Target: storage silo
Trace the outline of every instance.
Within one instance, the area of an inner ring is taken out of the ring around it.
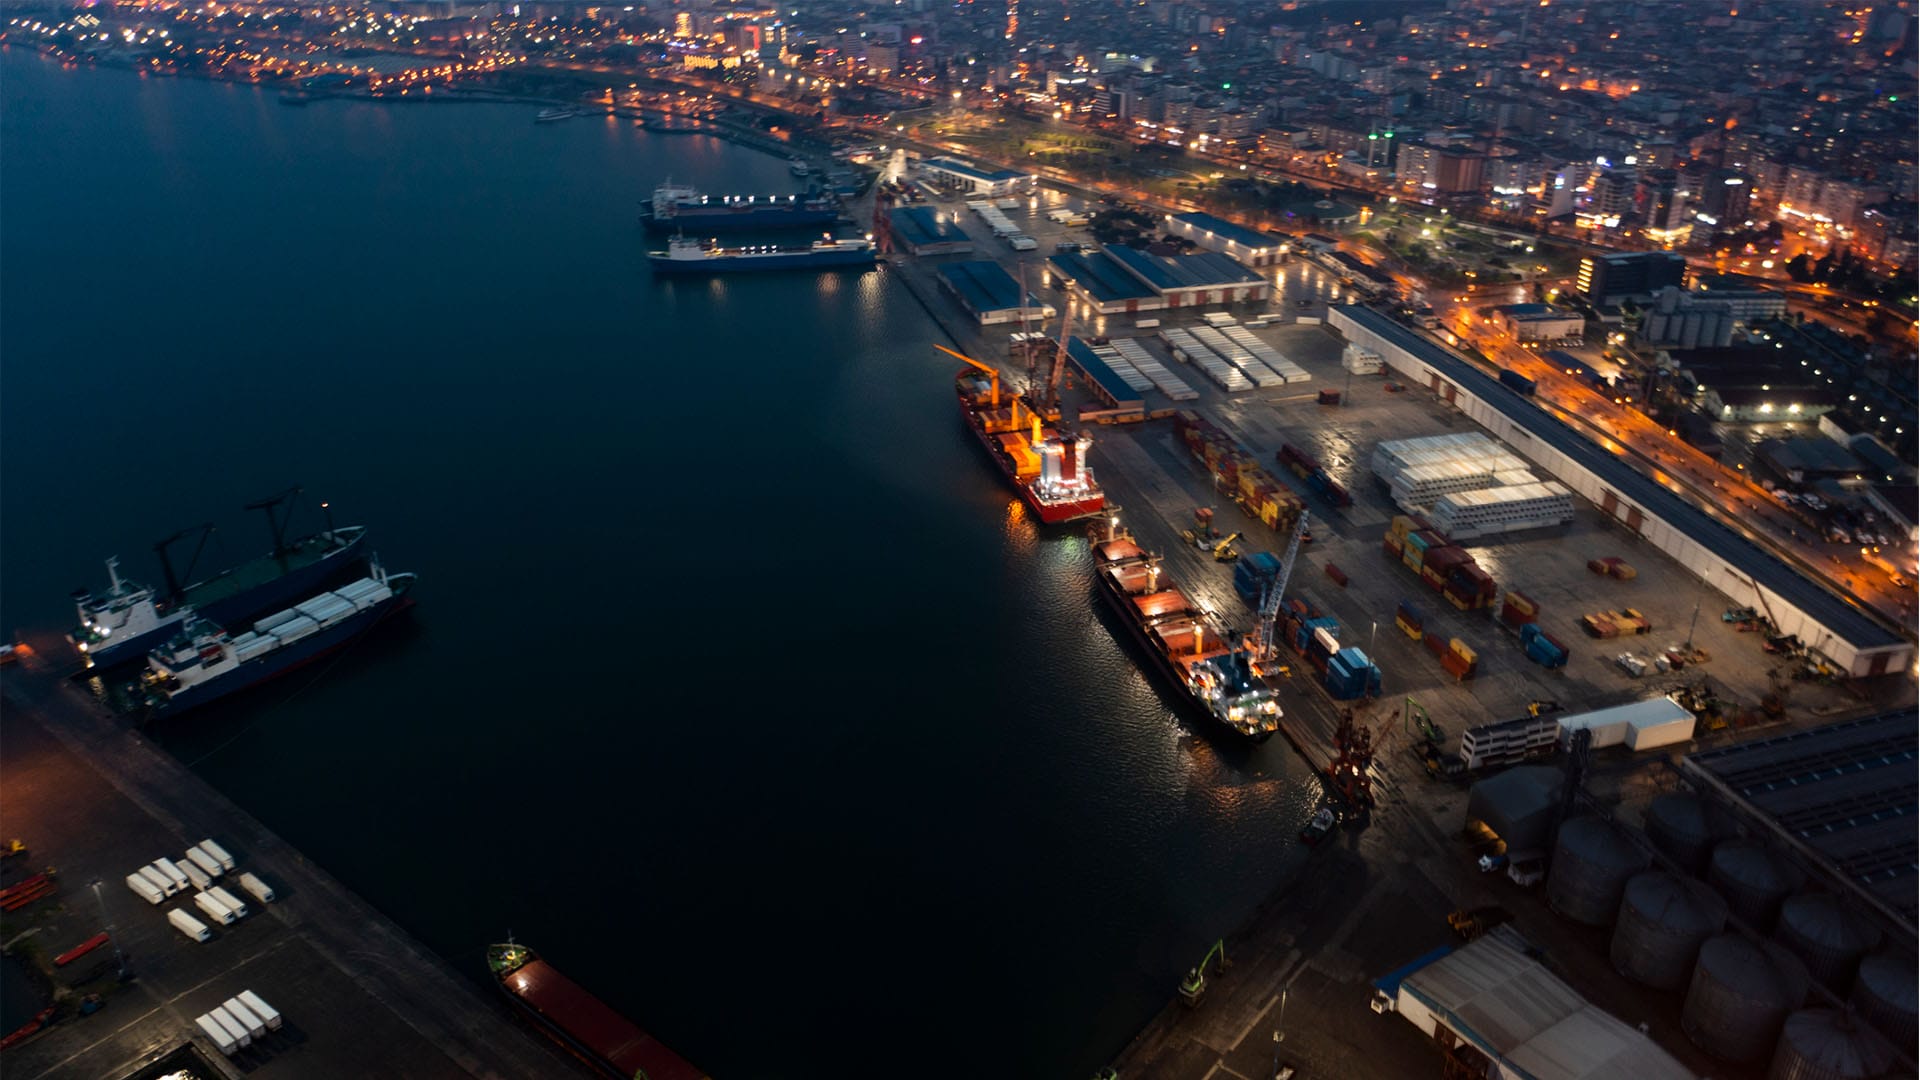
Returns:
[[[1814,979],[1838,993],[1847,992],[1861,958],[1879,943],[1879,931],[1852,915],[1836,897],[1828,894],[1807,893],[1791,897],[1783,902],[1774,935],[1801,959]]]
[[[1760,945],[1739,934],[1724,934],[1702,943],[1683,1007],[1680,1025],[1690,1041],[1713,1056],[1736,1063],[1762,1060],[1775,1047],[1779,1031],[1787,1015],[1804,1003],[1809,981],[1802,963],[1782,946],[1769,942]]]
[[[1792,1013],[1785,1021],[1767,1080],[1863,1080],[1888,1076],[1896,1058],[1893,1048],[1874,1029],[1840,1010],[1808,1009]]]
[[[1920,988],[1914,979],[1915,959],[1891,953],[1878,953],[1861,961],[1850,1002],[1860,1015],[1896,1046],[1912,1048],[1920,1038],[1920,1027],[1916,1023],[1916,1014],[1920,1009]]]
[[[1804,875],[1795,865],[1756,842],[1739,839],[1729,839],[1719,844],[1712,853],[1707,878],[1727,901],[1730,913],[1746,922],[1755,932],[1765,934],[1773,924],[1781,902],[1804,885]]]
[[[1616,971],[1642,984],[1661,989],[1678,989],[1686,985],[1701,943],[1725,929],[1726,903],[1703,884],[1658,871],[1636,875],[1626,883],[1609,954]]]
[[[1725,816],[1700,797],[1684,792],[1672,792],[1656,797],[1648,806],[1644,824],[1649,840],[1663,853],[1689,874],[1699,875],[1705,866],[1714,844],[1731,833],[1731,824]]]
[[[1546,890],[1550,906],[1565,916],[1587,925],[1606,926],[1615,918],[1627,878],[1647,868],[1649,858],[1616,828],[1598,817],[1582,817],[1565,822],[1559,831]]]

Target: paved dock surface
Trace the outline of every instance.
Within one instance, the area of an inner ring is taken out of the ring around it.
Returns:
[[[585,1075],[578,1064],[531,1030],[478,980],[462,976],[155,745],[96,704],[57,669],[67,664],[64,642],[35,640],[36,654],[0,673],[0,833],[27,841],[31,856],[8,861],[2,885],[52,865],[58,870],[59,894],[4,917],[12,961],[51,969],[73,995],[99,993],[106,1007],[83,1018],[69,1000],[50,1030],[6,1052],[7,1079],[126,1077],[191,1041],[219,1074],[260,1078],[425,1077],[558,1077]],[[184,893],[152,907],[124,884],[125,875],[161,856],[179,861],[186,848],[210,836],[275,889],[277,902],[261,906],[228,877],[222,881],[252,912],[233,927],[213,926],[213,941],[195,944],[170,926],[164,913],[180,907],[207,922]],[[226,1062],[195,1026],[194,1018],[248,988],[282,1012],[285,1027]],[[53,970],[49,958],[93,936],[105,923],[134,977],[122,984],[111,947],[96,950],[70,966]]]

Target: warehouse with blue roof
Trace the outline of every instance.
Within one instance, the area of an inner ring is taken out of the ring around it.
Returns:
[[[973,250],[973,242],[957,223],[943,221],[935,209],[927,207],[903,207],[890,210],[888,217],[889,228],[895,242],[916,256],[969,253]]]
[[[1020,285],[996,261],[983,260],[951,263],[937,267],[941,281],[982,326],[1019,321],[1024,317],[1031,320],[1043,320],[1057,315],[1057,310],[1029,292],[1022,305]]]
[[[1206,250],[1223,254],[1249,267],[1263,267],[1276,264],[1288,250],[1288,240],[1245,227],[1207,213],[1167,214],[1166,223],[1168,234],[1187,238]]]
[[[1519,453],[1738,604],[1769,609],[1781,633],[1794,635],[1840,670],[1860,678],[1908,670],[1916,657],[1913,643],[1633,467],[1528,400],[1511,392],[1454,352],[1372,308],[1354,305],[1330,308],[1328,323],[1354,344],[1374,352],[1413,383],[1428,387]]]
[[[1204,306],[1240,302],[1265,302],[1271,287],[1263,277],[1214,251],[1183,255],[1155,255],[1136,248],[1112,247],[1100,251],[1054,255],[1049,260],[1049,283],[1064,287],[1076,300],[1103,314]]]

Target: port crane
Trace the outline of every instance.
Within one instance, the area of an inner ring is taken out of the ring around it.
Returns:
[[[1257,671],[1263,674],[1272,667],[1276,657],[1275,625],[1284,589],[1289,579],[1309,524],[1309,515],[1303,510],[1299,515],[1280,567],[1263,592],[1257,623],[1252,642],[1252,661]]]

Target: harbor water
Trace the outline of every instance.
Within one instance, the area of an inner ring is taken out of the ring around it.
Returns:
[[[484,946],[511,934],[716,1077],[1076,1076],[1102,1065],[1171,995],[1177,978],[1301,864],[1295,833],[1314,794],[1283,740],[1237,752],[1189,729],[1096,612],[1084,539],[1038,532],[956,417],[945,340],[913,298],[884,272],[653,280],[636,216],[642,197],[667,177],[714,191],[793,191],[785,160],[698,136],[650,134],[621,119],[535,124],[533,107],[321,102],[289,109],[263,88],[65,68],[17,48],[0,51],[0,359],[0,632],[65,627],[74,586],[102,584],[109,554],[138,580],[157,580],[154,541],[208,519],[220,526],[197,568],[203,573],[264,551],[268,526],[240,505],[298,482],[342,524],[367,524],[388,567],[419,572],[418,609],[330,661],[154,732],[164,746],[463,971],[484,980]]]

